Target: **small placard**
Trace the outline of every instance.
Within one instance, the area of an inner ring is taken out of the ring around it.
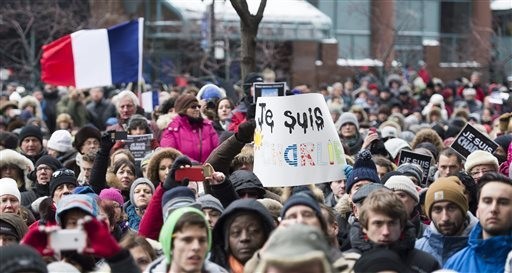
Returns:
[[[461,131],[455,139],[450,147],[462,156],[462,157],[467,158],[473,151],[480,150],[486,151],[492,154],[498,148],[498,144],[493,141],[473,127],[471,124],[467,123],[465,127]]]
[[[433,157],[405,150],[401,150],[399,160],[399,166],[406,163],[411,163],[419,165],[422,169],[423,170],[423,174],[422,181],[420,181],[420,182],[422,186],[427,185],[431,162]]]

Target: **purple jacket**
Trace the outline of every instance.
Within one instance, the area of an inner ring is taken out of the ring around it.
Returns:
[[[192,159],[201,163],[205,162],[212,151],[217,147],[219,143],[217,134],[210,121],[204,119],[200,126],[190,124],[186,116],[176,116],[162,133],[160,144],[161,147],[172,147],[177,149]]]

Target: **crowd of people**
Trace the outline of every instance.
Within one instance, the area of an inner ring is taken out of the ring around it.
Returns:
[[[234,273],[435,272],[512,272],[512,95],[511,85],[482,83],[479,72],[446,84],[424,70],[411,74],[391,74],[382,82],[367,71],[343,82],[337,82],[312,90],[308,85],[298,85],[286,94],[297,96],[306,93],[323,94],[344,150],[346,161],[339,180],[286,187],[265,187],[253,171],[255,122],[254,83],[276,81],[274,71],[266,69],[260,73],[250,73],[231,91],[212,84],[157,90],[159,105],[151,114],[145,112],[136,93],[129,90],[112,90],[100,87],[85,90],[47,85],[41,90],[27,90],[15,83],[8,83],[0,96],[0,272],[111,272]],[[461,131],[468,124],[498,145],[494,151],[475,150],[466,157],[451,146]],[[146,155],[142,158],[135,156],[125,136],[149,135]],[[402,150],[431,157],[429,170],[414,163],[399,163]],[[178,173],[202,166],[209,166],[212,170],[200,182]]]

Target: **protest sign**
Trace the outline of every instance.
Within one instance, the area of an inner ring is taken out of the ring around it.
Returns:
[[[285,94],[286,87],[286,83],[284,82],[279,82],[275,83],[254,83],[254,103],[260,97],[269,97],[284,96]]]
[[[481,150],[486,151],[493,154],[499,145],[480,132],[471,125],[472,124],[467,123],[465,127],[461,131],[455,139],[450,147],[458,153],[465,158],[475,150]]]
[[[151,141],[153,138],[153,134],[145,134],[143,135],[128,135],[126,140],[124,140],[126,146],[133,155],[135,159],[135,161],[139,161],[140,163],[144,157],[145,156],[152,151],[151,146]]]
[[[406,163],[412,163],[418,165],[422,168],[423,172],[422,181],[417,181],[423,185],[427,185],[430,168],[431,163],[432,161],[432,157],[427,155],[420,154],[405,150],[401,150],[399,160],[399,166]]]
[[[278,97],[259,97],[256,106],[256,128],[254,138],[254,172],[260,179],[263,185],[267,187],[302,185],[320,183],[337,180],[343,178],[343,172],[342,168],[346,163],[344,152],[336,130],[323,96],[319,94],[305,94],[301,95]]]

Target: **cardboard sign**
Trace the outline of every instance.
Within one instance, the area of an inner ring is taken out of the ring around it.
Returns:
[[[430,156],[425,155],[405,150],[401,150],[399,160],[399,166],[406,163],[412,163],[418,165],[422,168],[423,172],[422,181],[419,181],[421,185],[427,185],[431,162],[432,162],[432,157]]]
[[[291,186],[320,183],[337,180],[343,178],[343,172],[342,168],[346,163],[344,152],[333,122],[325,101],[321,94],[303,94],[294,96],[274,97],[259,97],[256,106],[256,128],[254,138],[254,172],[265,187]]]
[[[135,161],[142,161],[142,160],[146,155],[152,151],[151,146],[151,141],[153,138],[153,134],[146,134],[142,135],[128,135],[126,140],[124,140],[126,146],[133,155],[135,159]]]
[[[498,145],[493,141],[477,130],[471,124],[467,123],[466,125],[457,136],[454,141],[450,147],[466,159],[473,151],[480,150],[486,151],[492,154],[497,149]]]
[[[253,95],[254,103],[260,97],[270,97],[285,96],[286,84],[285,82],[280,82],[276,83],[254,83],[254,97]]]

